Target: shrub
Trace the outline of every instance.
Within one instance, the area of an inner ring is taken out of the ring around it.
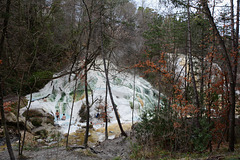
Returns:
[[[192,137],[194,149],[195,151],[199,151],[201,152],[208,148],[207,147],[209,142],[212,138],[212,136],[211,131],[209,131],[212,124],[209,124],[207,120],[207,117],[203,117],[198,121],[200,122],[200,126],[202,127],[198,128],[196,126],[193,130],[193,139]]]
[[[194,118],[178,117],[177,114],[170,108],[167,109],[166,107],[158,110],[154,110],[152,109],[144,111],[141,117],[141,122],[137,123],[134,127],[136,139],[137,139],[139,144],[145,147],[158,146],[164,149],[178,151],[204,151],[207,147],[209,142],[212,138],[210,130],[211,125],[209,125],[206,116],[199,119],[201,128],[196,127],[195,123],[193,123]]]

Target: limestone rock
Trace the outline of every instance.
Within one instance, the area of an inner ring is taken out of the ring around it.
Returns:
[[[43,109],[42,108],[38,108],[36,109],[31,109],[28,111],[28,115],[29,119],[35,127],[40,127],[45,125],[43,124],[49,124],[54,125],[54,116],[47,112]],[[27,110],[25,110],[22,115],[23,115],[25,118],[27,114]]]
[[[16,128],[17,126],[17,116],[12,112],[6,112],[5,115],[5,119],[8,126],[11,126]],[[20,116],[19,119],[19,123],[20,129],[24,130],[22,129],[24,129],[25,119],[25,118]],[[31,131],[34,127],[31,122],[27,122],[27,125],[26,126],[28,131]],[[0,116],[0,120],[1,122],[1,118]]]

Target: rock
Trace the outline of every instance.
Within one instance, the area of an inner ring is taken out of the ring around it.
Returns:
[[[25,142],[29,143],[28,144],[34,145],[38,142],[36,142],[33,134],[29,132],[26,132],[25,135]],[[21,139],[23,139],[24,131],[20,131],[22,136],[21,135]]]
[[[48,143],[48,147],[49,146],[59,143],[57,141],[53,141],[53,142]]]
[[[17,122],[17,118],[15,114],[12,112],[6,112],[5,114],[5,118],[6,122],[13,122],[13,123]]]
[[[80,133],[85,131],[82,129],[78,129],[74,132],[79,133]]]
[[[30,120],[34,126],[38,127],[42,125],[42,121],[43,122],[41,118],[36,117],[32,117],[31,119],[30,117]]]
[[[28,115],[29,119],[35,127],[38,127],[43,125],[43,123],[54,125],[54,116],[47,112],[43,109],[42,108],[39,108],[35,109],[31,109],[28,111]],[[26,117],[27,113],[27,111],[28,110],[24,111],[22,115],[25,117]]]
[[[5,113],[5,119],[8,126],[11,126],[15,128],[16,131],[17,127],[17,116],[12,112],[9,112]],[[23,117],[19,117],[19,126],[21,130],[23,130],[25,125],[24,126],[25,122],[25,118]],[[26,127],[28,129],[26,130],[30,132],[34,127],[31,122],[28,121]],[[1,116],[0,119],[1,121]]]
[[[48,134],[48,132],[45,127],[41,126],[43,127],[39,127],[31,131],[36,135],[38,135],[42,138],[47,138]]]
[[[43,143],[45,141],[42,139],[37,139],[38,144],[39,143]]]
[[[40,139],[40,136],[38,135],[36,136],[34,136],[34,138],[35,140]]]

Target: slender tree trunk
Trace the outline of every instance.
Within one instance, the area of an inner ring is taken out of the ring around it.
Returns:
[[[30,97],[26,112],[25,122],[24,126],[24,130],[22,144],[20,154],[21,155],[23,155],[23,150],[25,141],[27,126],[27,124],[29,116],[28,113],[29,115],[29,110],[31,106],[32,100],[32,90],[34,87],[32,87],[30,95]],[[35,87],[36,80],[35,81],[34,85]]]
[[[3,64],[1,64],[6,62],[2,62],[3,55],[3,51],[5,39],[7,31],[8,24],[10,16],[10,10],[11,0],[7,0],[6,4],[5,17],[4,19],[2,33],[0,43],[0,61],[1,59],[0,68],[0,107],[2,122],[2,127],[3,125],[5,135],[8,152],[11,160],[15,160],[15,157],[12,148],[10,138],[7,127],[5,118],[3,102],[4,93],[3,95],[4,89],[4,77],[3,79],[4,73],[2,72],[3,70]]]
[[[235,90],[236,86],[237,68],[237,63],[238,58],[237,49],[235,38],[234,29],[234,7],[233,0],[230,0],[231,6],[231,33],[232,49],[233,47],[232,52],[237,55],[234,57],[233,58],[233,69],[232,73],[233,75],[232,80],[230,83],[231,102],[231,104],[229,117],[230,121],[229,128],[229,136],[230,134],[229,141],[229,151],[234,151],[235,137],[235,110],[236,98],[236,94]]]
[[[189,67],[188,62],[188,52],[185,57],[185,72],[184,76],[185,78],[184,83],[185,93],[184,94],[185,100],[188,100],[188,81],[187,80],[189,79],[188,74],[188,65]]]
[[[212,16],[208,6],[207,0],[200,0],[202,6],[205,14],[207,17],[212,27],[215,32],[217,39],[219,42],[219,44],[223,51],[223,55],[225,56],[226,60],[226,65],[228,70],[230,83],[230,102],[229,119],[229,151],[234,151],[235,130],[235,104],[236,100],[235,93],[236,82],[230,57],[224,41],[221,36],[219,32]]]
[[[197,120],[196,118],[197,122],[197,126],[198,128],[200,127],[199,118],[200,110],[200,106],[198,92],[197,90],[195,77],[193,67],[192,53],[191,48],[192,48],[191,43],[191,35],[190,20],[190,7],[189,0],[188,1],[188,51],[189,57],[190,69],[192,80],[194,92],[195,98],[195,103],[198,110],[197,117],[196,116]]]
[[[211,121],[211,112],[212,100],[212,96],[211,99],[210,98],[212,95],[209,90],[210,90],[211,84],[212,72],[213,58],[214,58],[213,56],[215,52],[215,45],[216,43],[215,32],[213,29],[213,34],[212,36],[214,37],[213,42],[212,54],[211,56],[210,65],[209,74],[207,86],[208,88],[207,99],[208,97],[208,123],[210,127]],[[209,151],[212,152],[212,139],[210,139],[209,141],[208,148],[209,146]],[[214,1],[214,3],[212,11],[212,15],[214,15],[215,7],[215,0]],[[210,135],[210,128],[208,128],[208,132]]]
[[[74,88],[73,102],[72,103],[71,111],[69,125],[67,135],[66,146],[66,150],[68,147],[68,142],[69,134],[71,125],[73,110],[76,97],[77,82],[78,78],[76,75],[76,78]]]
[[[87,74],[88,70],[88,55],[90,44],[91,37],[92,31],[92,24],[91,17],[87,4],[86,5],[85,0],[82,0],[83,3],[85,7],[87,14],[89,23],[88,21],[88,23],[89,27],[87,43],[86,50],[85,58],[84,73],[85,92],[86,105],[87,109],[87,114],[86,129],[84,143],[84,145],[87,149],[88,144],[86,143],[88,143],[89,127],[89,115],[90,110],[88,96],[88,84],[87,80],[88,80]]]
[[[87,143],[88,143],[89,127],[89,118],[90,110],[88,96],[88,89],[87,74],[87,59],[86,57],[85,59],[84,74],[85,90],[85,98],[86,100],[87,114],[86,129],[84,143],[84,145],[87,149],[88,145]],[[87,55],[85,56],[87,57]]]
[[[136,86],[135,81],[136,75],[135,71],[136,72],[134,67],[134,74],[133,87],[133,95],[132,108],[132,126],[134,122],[134,116],[135,102],[135,84]],[[135,64],[136,64],[136,63],[135,62]]]
[[[202,110],[204,106],[204,78],[205,70],[204,63],[205,65],[204,60],[204,44],[203,39],[204,41],[204,35],[203,33],[204,31],[202,27],[201,42],[202,40],[201,55],[201,74],[200,89],[200,101],[201,115],[200,115],[202,118]]]
[[[3,92],[4,84],[2,80],[2,78],[0,75],[0,102],[1,116],[2,120],[1,118],[3,129],[4,127],[4,132],[6,140],[6,142],[9,154],[11,160],[15,160],[14,154],[12,148],[10,138],[7,127],[5,117],[3,103]]]
[[[24,76],[24,75],[23,73],[20,85],[20,89],[18,95],[18,99],[17,114],[17,122],[18,136],[19,140],[18,147],[18,151],[19,153],[17,154],[22,155],[20,154],[21,148],[21,135],[19,123],[19,119],[20,113],[19,114],[20,110],[21,98],[22,92],[22,88]]]
[[[159,73],[158,78],[158,93],[159,91],[158,96],[158,102],[157,106],[158,104],[157,109],[159,115],[160,108],[161,94],[161,82],[160,84],[161,80],[161,73]]]
[[[106,82],[106,84],[105,99],[105,108],[104,106],[105,113],[105,140],[109,139],[108,138],[108,115],[107,108],[108,104],[107,100],[108,92],[108,87]],[[105,71],[108,72],[108,71],[109,70]]]
[[[237,1],[237,13],[236,28],[236,39],[235,37],[236,40],[237,54],[239,57],[239,47],[238,49],[239,43],[239,16],[240,12],[239,14],[240,10],[240,1],[238,0]]]
[[[103,58],[104,67],[106,79],[106,82],[108,86],[109,93],[111,101],[115,114],[119,127],[122,135],[126,137],[127,137],[127,135],[123,129],[121,123],[118,113],[117,109],[117,105],[115,103],[113,98],[111,89],[109,79],[107,74],[106,73],[106,65],[105,58]]]
[[[211,93],[208,91],[207,97],[208,99],[208,122],[210,126],[211,123],[211,113],[212,99]],[[213,55],[212,55],[210,63],[210,69],[209,73],[208,82],[207,87],[208,85],[208,90],[210,89],[211,85],[211,80],[210,82],[212,75],[212,67]],[[211,153],[212,151],[212,142],[210,139],[209,143],[209,147]],[[213,53],[215,48],[216,47],[213,47]],[[210,132],[210,128],[208,131]]]

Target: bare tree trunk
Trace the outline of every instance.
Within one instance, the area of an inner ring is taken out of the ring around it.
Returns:
[[[202,110],[204,106],[203,107],[204,103],[204,75],[205,71],[204,62],[204,49],[203,45],[204,33],[203,35],[204,30],[202,27],[202,32],[201,37],[202,41],[201,54],[201,73],[200,88],[200,105],[201,113],[200,111],[201,115],[200,115],[202,118]]]
[[[200,110],[200,105],[199,101],[198,92],[197,90],[195,77],[193,67],[192,53],[191,48],[192,47],[191,44],[191,35],[190,20],[190,7],[189,0],[188,1],[188,50],[189,56],[190,68],[191,74],[193,85],[194,92],[195,98],[195,103],[198,110]],[[200,127],[199,118],[199,113],[198,111],[196,119],[197,121],[197,125],[198,129]]]
[[[105,108],[104,106],[105,114],[105,140],[109,139],[108,138],[108,115],[107,108],[108,104],[107,100],[108,92],[108,87],[106,82],[106,84],[105,99]],[[108,72],[108,68],[107,71],[105,72]]]
[[[83,3],[85,7],[87,14],[89,22],[88,21],[89,25],[89,32],[87,42],[85,58],[84,73],[85,92],[86,105],[87,109],[87,114],[86,129],[84,143],[84,145],[87,149],[88,144],[86,143],[88,143],[89,127],[89,115],[90,109],[88,97],[88,85],[87,78],[88,66],[87,68],[88,60],[88,54],[90,45],[90,41],[92,32],[92,27],[91,16],[87,5],[84,0],[82,0]]]
[[[210,126],[211,122],[211,113],[212,99],[211,101],[212,97],[211,98],[210,100],[210,96],[211,96],[209,91],[207,96],[209,100],[208,105],[208,123]],[[211,57],[210,68],[208,82],[207,87],[208,85],[208,89],[210,89],[211,85],[210,87],[211,83],[210,82],[212,75],[212,66],[213,56]],[[212,151],[212,143],[210,139],[209,143],[209,147],[211,153]],[[215,48],[216,47],[213,47],[213,53]],[[210,133],[210,130],[209,131]]]
[[[136,77],[136,72],[134,67],[134,75],[133,88],[133,96],[132,109],[132,126],[134,122],[134,116],[135,102],[135,85],[136,85],[135,81]],[[135,62],[134,64],[136,64]]]
[[[188,62],[188,52],[185,57],[185,71],[184,78],[185,76],[184,85],[185,91],[184,96],[187,101],[188,99],[188,81],[187,80],[189,79],[188,74],[188,65],[189,67]]]
[[[235,37],[236,41],[236,47],[238,47],[239,43],[239,16],[240,12],[239,14],[240,10],[240,1],[238,0],[237,1],[237,14],[236,27],[236,39]],[[238,51],[237,49],[238,53],[237,54],[239,55],[239,48]]]
[[[5,73],[2,73],[3,69],[2,70],[3,64],[1,64],[6,62],[2,62],[3,53],[4,43],[7,31],[8,24],[10,15],[10,10],[11,0],[7,0],[6,5],[5,15],[6,15],[4,19],[2,33],[0,43],[0,61],[1,59],[0,67],[1,71],[0,69],[0,108],[2,120],[2,127],[3,125],[6,141],[7,146],[9,155],[11,160],[15,160],[15,157],[12,148],[9,134],[7,128],[5,117],[4,110],[3,101],[4,93],[3,95],[4,85],[4,81],[3,74]]]
[[[213,29],[213,37],[214,37],[213,41],[212,56],[211,54],[210,67],[208,81],[207,87],[208,87],[208,91],[210,88],[211,86],[212,71],[213,59],[214,58],[213,55],[215,52],[215,32]],[[209,90],[208,92],[207,98],[209,99],[208,110],[208,123],[210,127],[211,121],[211,111],[212,101],[212,97],[211,98],[210,100],[210,96],[212,96],[210,93]],[[209,142],[208,147],[209,145],[209,151],[212,152],[212,139],[210,139]],[[214,1],[213,9],[212,11],[212,15],[214,15],[215,7],[215,0]],[[208,132],[210,133],[210,128],[208,128]]]
[[[84,145],[87,149],[88,144],[86,143],[88,143],[89,127],[89,114],[90,110],[88,98],[88,89],[87,74],[87,56],[86,54],[85,62],[84,71],[85,91],[85,98],[86,100],[87,114],[86,129],[84,143]]]
[[[230,83],[230,108],[229,113],[230,111],[229,118],[229,151],[234,151],[235,127],[235,107],[236,99],[235,94],[236,80],[234,74],[230,56],[229,55],[229,54],[224,41],[221,36],[219,32],[212,16],[209,9],[208,5],[207,0],[202,0],[200,1],[203,8],[204,12],[213,28],[213,29],[215,32],[217,39],[219,42],[219,44],[223,51],[223,55],[225,56],[226,60],[226,65],[228,70]]]
[[[78,78],[76,75],[76,78],[74,88],[74,92],[72,105],[71,110],[70,118],[68,130],[66,144],[66,148],[68,148],[68,141],[70,129],[71,125],[72,117],[73,110],[76,97],[77,82]]]
[[[161,73],[159,73],[158,78],[158,92],[159,92],[158,94],[158,98],[157,111],[159,115],[160,108],[161,94],[161,88],[160,83],[161,85],[160,81],[161,83]]]
[[[122,135],[126,137],[127,137],[127,135],[123,129],[121,123],[118,113],[117,109],[117,105],[115,103],[113,98],[111,89],[109,79],[107,74],[106,73],[106,65],[105,58],[103,58],[104,67],[106,79],[106,82],[108,86],[109,93],[111,101],[115,114],[119,127]]]
[[[234,151],[235,137],[235,92],[236,80],[234,70],[235,72],[235,67],[238,64],[234,65],[233,63],[233,74],[232,72],[233,76],[232,79],[233,79],[230,83],[231,102],[232,103],[229,111],[229,137],[229,149],[230,151]],[[234,0],[230,0],[231,6],[231,35],[232,47],[232,51],[230,52],[234,52],[236,51],[235,44],[234,39],[235,41],[234,34],[234,11],[233,6],[234,8],[233,1]],[[234,61],[234,64],[235,60],[234,58]]]
[[[26,133],[27,127],[27,122],[29,117],[28,112],[29,114],[29,110],[31,106],[32,99],[32,95],[33,87],[34,89],[36,82],[36,78],[35,81],[31,89],[30,97],[26,112],[25,122],[24,127],[24,131],[22,143],[20,154],[21,155],[22,155],[24,146]]]
[[[3,92],[4,84],[2,80],[2,78],[0,75],[0,102],[1,116],[2,120],[1,118],[3,129],[4,127],[4,132],[6,140],[6,142],[9,154],[11,160],[15,160],[14,154],[12,148],[10,138],[7,127],[5,117],[3,105]]]
[[[22,92],[22,88],[24,75],[23,73],[21,81],[20,88],[18,95],[18,99],[17,112],[17,122],[18,136],[19,137],[18,150],[19,153],[17,154],[22,155],[20,154],[21,148],[21,136],[19,123],[19,119],[20,113],[19,115],[20,110],[21,98]]]
[[[101,32],[101,55],[104,56],[104,52],[103,37],[103,28],[104,24],[103,19],[104,3],[103,0],[101,0],[100,18],[101,20],[100,26]],[[105,114],[105,140],[109,139],[108,138],[108,120],[107,105],[108,105],[107,103],[108,89],[108,85],[106,80],[106,84],[105,99],[105,108],[104,106]],[[105,74],[108,75],[109,63],[108,61],[108,66],[106,67]]]

